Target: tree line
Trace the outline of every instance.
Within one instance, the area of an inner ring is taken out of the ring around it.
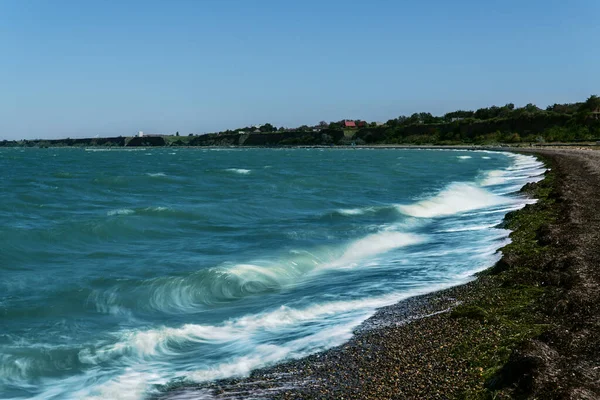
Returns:
[[[542,109],[533,104],[517,108],[511,103],[501,106],[493,106],[476,110],[458,110],[438,116],[423,112],[388,120],[383,126],[373,127],[369,126],[357,131],[356,138],[367,143],[457,144],[461,143],[478,144],[531,142],[542,142],[600,140],[600,97],[592,95],[585,102],[565,104],[554,104]]]

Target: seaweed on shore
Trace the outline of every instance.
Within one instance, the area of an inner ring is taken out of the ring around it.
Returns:
[[[503,224],[505,228],[512,230],[510,237],[512,242],[501,249],[503,257],[495,266],[480,274],[480,279],[490,281],[485,290],[479,290],[473,298],[453,310],[450,317],[461,320],[474,319],[481,323],[480,329],[465,329],[467,333],[453,350],[453,356],[467,360],[472,369],[479,372],[469,388],[457,394],[457,398],[472,399],[498,399],[525,396],[529,386],[530,370],[534,367],[525,360],[520,364],[512,362],[507,371],[507,366],[513,359],[513,355],[530,339],[540,336],[552,326],[545,311],[547,302],[554,297],[553,289],[563,282],[552,278],[543,267],[555,257],[556,247],[549,227],[560,219],[562,205],[556,193],[556,175],[550,169],[542,181],[526,185],[522,191],[537,199],[536,203],[508,214]],[[551,166],[551,160],[544,159],[547,165]]]

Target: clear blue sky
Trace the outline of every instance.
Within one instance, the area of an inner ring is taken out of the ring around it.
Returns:
[[[477,0],[376,0],[362,1],[340,0],[174,0],[170,1],[96,0],[0,0],[0,139],[110,136],[129,135],[141,130],[150,133],[200,133],[266,122],[279,126],[294,126],[357,117],[375,122],[423,110],[442,115],[448,111],[514,102],[517,106],[532,102],[543,108],[550,103],[582,101],[591,94],[600,94],[600,1],[596,0]]]

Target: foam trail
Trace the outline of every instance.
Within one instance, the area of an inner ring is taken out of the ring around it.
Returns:
[[[407,246],[423,243],[426,238],[413,234],[389,231],[385,231],[370,235],[353,243],[347,248],[342,257],[329,266],[336,267],[344,267],[356,265],[357,262],[363,259],[371,257],[396,249]]]
[[[234,168],[230,168],[225,170],[228,172],[230,172],[238,174],[245,175],[250,174],[251,170],[249,169],[242,169]]]
[[[402,293],[393,293],[383,296],[352,300],[327,302],[302,308],[294,308],[283,306],[268,312],[246,316],[228,321],[221,325],[201,325],[189,324],[176,328],[165,327],[140,331],[121,332],[119,342],[92,351],[82,351],[79,357],[82,362],[94,365],[123,357],[133,363],[123,374],[92,386],[87,385],[79,391],[75,391],[72,398],[101,399],[118,398],[141,399],[148,393],[150,385],[162,383],[179,378],[200,382],[224,378],[246,376],[253,370],[287,359],[303,357],[321,350],[342,344],[351,338],[353,330],[363,321],[371,316],[377,308],[392,304],[406,298],[445,288],[451,285],[446,283],[433,285]],[[155,366],[152,373],[145,371],[144,366],[151,366],[155,360],[174,355],[184,346],[195,343],[208,343],[225,346],[240,342],[256,343],[250,352],[221,363],[210,365],[205,368],[191,372],[178,373],[171,370],[162,371]],[[326,322],[332,326],[280,345],[258,344],[257,340],[262,333],[290,329],[304,325],[322,324]],[[120,397],[120,391],[124,391],[124,397]]]
[[[545,171],[544,165],[540,162],[529,156],[525,156],[518,154],[509,154],[508,156],[514,159],[513,165],[503,170],[495,170],[487,172],[484,179],[480,182],[483,187],[513,184],[512,191],[522,186],[527,182],[536,182],[543,179],[543,174]]]
[[[453,183],[434,197],[409,205],[398,205],[397,208],[402,214],[420,218],[432,218],[452,215],[479,209],[506,204],[514,203],[514,200],[496,195],[474,185],[465,183]]]
[[[126,215],[130,215],[135,213],[135,211],[131,209],[119,209],[115,210],[112,210],[107,212],[108,217],[109,216]]]
[[[340,209],[336,210],[339,214],[351,216],[354,215],[361,215],[365,214],[368,210],[368,209],[355,208],[353,209]]]
[[[485,230],[494,228],[499,224],[487,224],[483,225],[479,225],[469,226],[457,228],[453,228],[437,231],[440,232],[463,232],[474,231]]]

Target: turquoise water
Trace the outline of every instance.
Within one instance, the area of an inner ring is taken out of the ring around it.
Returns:
[[[497,260],[496,250],[507,243],[508,231],[495,228],[507,211],[520,208],[529,201],[515,193],[526,182],[539,180],[544,168],[532,157],[502,153],[459,151],[333,149],[162,149],[136,151],[65,149],[0,149],[0,398],[73,399],[142,399],[179,381],[195,382],[248,374],[252,369],[339,345],[350,338],[353,329],[379,308],[407,297],[462,283]]]

